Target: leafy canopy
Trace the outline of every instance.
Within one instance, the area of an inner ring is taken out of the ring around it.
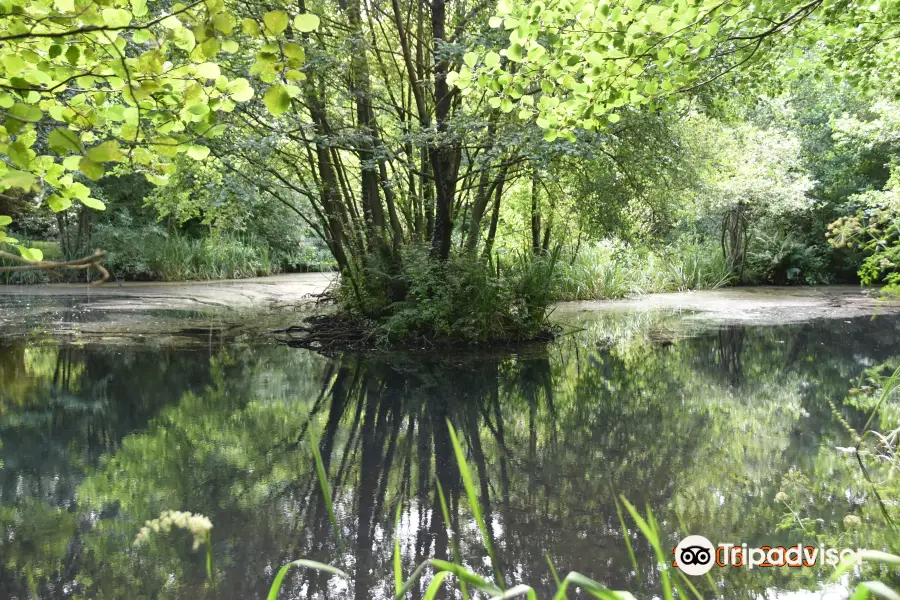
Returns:
[[[97,180],[119,163],[126,163],[153,183],[164,184],[174,169],[172,159],[181,153],[200,161],[210,154],[203,141],[223,132],[220,115],[234,110],[236,103],[250,101],[255,92],[247,78],[230,76],[220,65],[227,63],[226,55],[238,52],[240,46],[233,39],[239,22],[222,0],[199,0],[151,9],[146,0],[5,0],[0,6],[0,156],[0,192],[33,193],[54,212],[64,211],[77,202],[101,211],[104,207],[83,180]],[[292,79],[303,79],[297,70],[304,58],[302,46],[288,42],[283,48],[269,40],[282,35],[290,22],[287,12],[272,9],[259,22],[245,18],[242,31],[260,40],[260,50],[250,71],[274,86],[265,93],[265,104],[276,115],[297,89],[275,82],[289,67]],[[320,21],[314,15],[300,14],[293,21],[299,32],[313,31]],[[0,215],[0,243],[16,243],[3,230],[12,220]],[[22,257],[41,261],[40,253],[20,246]]]
[[[571,139],[574,128],[591,130],[619,121],[622,110],[630,107],[652,110],[768,54],[759,50],[777,38],[790,37],[790,43],[777,47],[781,60],[768,66],[790,76],[809,50],[825,56],[825,64],[842,72],[848,79],[896,89],[897,69],[900,64],[900,37],[896,36],[900,17],[900,2],[844,0],[773,0],[757,3],[735,0],[535,0],[531,1],[499,0],[495,16],[490,19],[490,26],[508,32],[508,44],[498,52],[488,49],[467,54],[463,66],[449,78],[465,94],[478,90],[488,93],[490,105],[507,113],[517,109],[520,119],[534,118],[550,142],[562,133]]]

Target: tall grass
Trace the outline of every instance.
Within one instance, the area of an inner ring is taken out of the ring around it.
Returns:
[[[616,241],[605,241],[583,248],[567,262],[561,261],[557,287],[557,300],[578,300],[611,299],[640,294],[701,289],[714,289],[728,284],[732,278],[720,250],[713,244],[688,240],[680,242],[664,250],[639,249]]]
[[[232,234],[224,234],[203,238],[192,238],[178,233],[168,234],[156,228],[145,228],[131,231],[112,229],[99,235],[96,244],[108,251],[109,255],[106,266],[116,279],[169,281],[227,279],[242,278],[274,274],[278,270],[271,260],[267,245],[251,237]]]

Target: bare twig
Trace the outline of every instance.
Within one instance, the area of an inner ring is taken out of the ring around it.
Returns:
[[[105,251],[96,250],[92,255],[68,261],[33,261],[17,255],[0,251],[0,259],[21,263],[17,266],[0,266],[0,273],[7,272],[16,272],[34,270],[54,271],[59,269],[66,270],[81,270],[93,268],[100,273],[101,278],[90,285],[98,285],[108,281],[110,274],[101,263],[108,256]]]

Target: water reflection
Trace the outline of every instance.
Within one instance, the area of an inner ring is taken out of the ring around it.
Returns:
[[[464,442],[486,519],[507,581],[531,583],[543,597],[553,586],[547,556],[560,571],[576,570],[614,587],[652,596],[657,581],[651,551],[638,535],[631,535],[642,569],[633,573],[613,501],[620,492],[636,505],[652,507],[675,546],[680,523],[714,540],[777,545],[838,539],[852,545],[880,544],[878,516],[854,462],[833,449],[848,442],[848,431],[835,417],[830,400],[850,427],[862,428],[866,412],[840,403],[860,369],[897,356],[899,319],[828,321],[785,327],[727,328],[685,336],[677,316],[621,316],[591,317],[582,332],[552,346],[510,354],[348,355],[333,360],[290,348],[224,346],[209,350],[78,347],[17,342],[0,346],[0,528],[0,598],[263,598],[277,566],[300,556],[328,562],[354,573],[353,584],[304,571],[289,576],[284,597],[376,598],[393,596],[392,551],[398,536],[406,575],[425,558],[451,558],[455,541],[464,564],[490,577],[491,567],[463,489],[446,426],[450,420]],[[186,536],[156,536],[138,549],[131,544],[142,523],[168,509],[197,511],[212,518],[216,581],[207,583],[203,555],[192,552]],[[722,574],[727,589],[742,597],[771,588],[814,589],[829,573],[811,570],[789,573],[737,570]],[[309,447],[314,432],[330,478],[341,536],[333,535]],[[861,514],[871,526],[848,531],[842,521],[847,514]],[[448,503],[449,523],[444,519],[435,483],[440,482]],[[792,495],[789,509],[773,499],[780,490]]]

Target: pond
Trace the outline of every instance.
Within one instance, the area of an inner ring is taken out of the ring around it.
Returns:
[[[353,573],[352,582],[299,569],[287,576],[281,598],[389,598],[394,594],[393,551],[397,539],[405,576],[427,557],[450,558],[455,544],[466,567],[490,577],[491,565],[464,489],[447,426],[449,420],[462,441],[500,567],[508,582],[531,584],[542,598],[555,589],[548,559],[562,575],[571,570],[644,598],[660,594],[651,546],[626,517],[638,567],[633,567],[614,500],[620,495],[658,518],[668,552],[686,532],[740,545],[825,545],[880,547],[885,527],[858,461],[844,450],[869,417],[866,406],[846,400],[863,372],[900,355],[900,316],[817,320],[787,325],[718,326],[691,321],[678,311],[579,314],[557,344],[481,353],[438,352],[346,354],[331,358],[277,344],[201,336],[192,343],[127,344],[20,336],[0,340],[0,598],[264,598],[279,566],[298,557],[327,562]],[[730,597],[812,598],[827,590],[832,567],[796,569],[715,568],[715,592]],[[193,552],[188,534],[154,534],[140,547],[132,544],[143,523],[166,510],[191,510],[211,519],[214,584],[207,584],[204,551]],[[320,489],[311,443],[318,443],[328,475],[339,535],[335,535]],[[443,516],[435,481],[441,482],[451,522]]]

